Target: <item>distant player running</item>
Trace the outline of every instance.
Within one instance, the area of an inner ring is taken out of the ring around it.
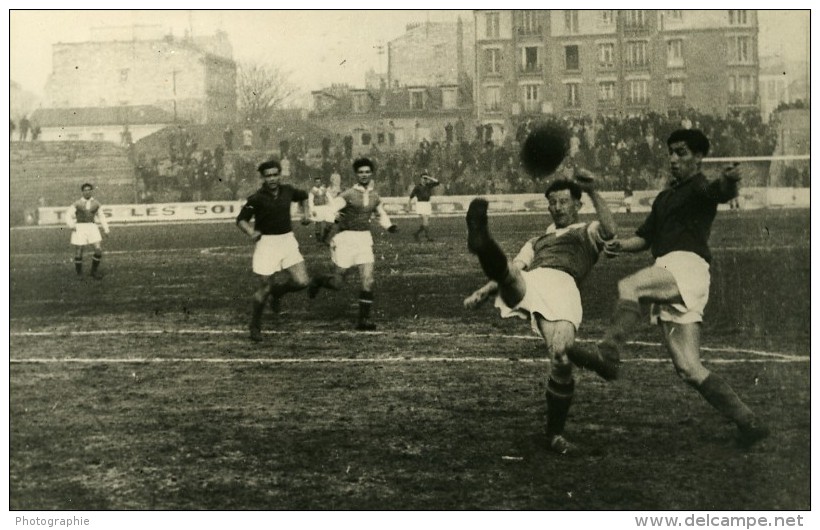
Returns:
[[[102,236],[97,225],[98,222],[106,235],[110,233],[108,225],[100,203],[93,196],[93,184],[86,183],[81,186],[82,198],[78,199],[69,209],[66,217],[68,226],[73,229],[71,236],[71,243],[75,248],[74,264],[77,275],[81,277],[83,269],[83,252],[85,246],[90,245],[95,249],[92,258],[91,276],[96,279],[102,278],[99,268],[102,258]]]
[[[438,180],[429,175],[428,171],[424,170],[421,174],[421,182],[414,186],[409,197],[409,209],[413,212],[413,206],[415,202],[415,212],[421,217],[421,224],[418,230],[414,234],[415,241],[419,241],[422,233],[423,232],[427,241],[433,241],[429,232],[429,221],[432,211],[432,206],[430,201],[433,189],[440,184]]]
[[[315,238],[318,242],[325,243],[335,221],[335,212],[330,209],[328,205],[330,199],[327,188],[319,177],[316,177],[312,188],[308,191],[309,201],[310,216],[314,223],[314,232]]]
[[[549,449],[560,454],[577,453],[577,447],[564,438],[563,433],[574,392],[575,383],[572,371],[576,355],[587,356],[574,341],[582,319],[581,299],[578,287],[597,261],[604,246],[615,234],[615,223],[605,201],[594,188],[593,179],[586,171],[578,170],[575,180],[555,180],[546,190],[548,209],[553,221],[544,234],[530,239],[511,263],[489,233],[487,215],[488,202],[483,199],[474,199],[470,204],[466,218],[468,231],[468,249],[477,256],[484,272],[491,281],[464,300],[465,308],[475,308],[495,294],[495,304],[504,318],[515,316],[529,319],[533,330],[543,338],[551,363],[546,393],[547,411],[546,434]],[[587,192],[600,220],[587,223],[578,221],[582,192]]]

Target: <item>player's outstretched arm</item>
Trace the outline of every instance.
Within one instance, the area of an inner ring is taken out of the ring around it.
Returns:
[[[464,300],[463,304],[466,309],[477,309],[492,296],[496,294],[498,290],[498,284],[494,281],[490,281],[467,297]]]
[[[648,241],[639,236],[634,236],[623,240],[615,239],[605,244],[604,249],[604,253],[609,257],[615,257],[624,252],[639,252],[648,249],[649,247]]]
[[[597,191],[595,178],[592,173],[585,169],[581,168],[577,168],[575,172],[574,179],[585,193],[589,196],[598,216],[600,224],[600,236],[605,240],[609,240],[616,236],[617,227],[613,216],[606,202]]]

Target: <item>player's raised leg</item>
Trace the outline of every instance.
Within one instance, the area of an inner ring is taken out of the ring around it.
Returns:
[[[478,257],[481,266],[488,278],[502,284],[509,274],[508,260],[503,251],[490,235],[488,227],[488,203],[485,199],[477,198],[472,200],[469,206],[466,218],[468,233],[467,245],[469,250]]]

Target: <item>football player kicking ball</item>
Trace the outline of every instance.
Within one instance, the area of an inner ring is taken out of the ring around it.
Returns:
[[[554,180],[546,190],[548,209],[553,221],[544,234],[530,239],[511,263],[488,232],[487,201],[479,198],[472,200],[467,213],[468,249],[478,257],[481,267],[490,281],[463,301],[466,308],[474,308],[495,294],[495,304],[503,318],[515,316],[529,320],[534,331],[543,338],[550,360],[550,371],[546,391],[547,413],[546,431],[549,449],[560,454],[578,453],[577,447],[565,439],[563,434],[574,391],[573,363],[576,350],[575,338],[582,319],[582,307],[578,285],[592,269],[605,245],[615,235],[615,223],[606,203],[595,189],[593,176],[580,169],[573,180]],[[598,220],[587,223],[579,221],[582,191],[588,195],[598,215]]]
[[[247,199],[236,219],[237,226],[255,243],[252,265],[253,271],[261,280],[259,289],[253,294],[253,311],[250,326],[250,339],[256,342],[262,342],[261,321],[266,301],[270,298],[272,308],[277,311],[280,297],[286,293],[306,289],[310,280],[297,242],[292,231],[291,214],[291,202],[300,202],[303,212],[302,224],[310,224],[307,192],[281,183],[281,164],[274,159],[258,165],[258,170],[263,183],[261,188]],[[275,281],[276,273],[287,272],[286,281]]]
[[[655,198],[649,215],[633,237],[612,242],[605,250],[610,253],[650,251],[655,259],[654,265],[643,269],[621,280],[618,284],[619,297],[611,325],[599,347],[602,356],[617,365],[626,336],[641,317],[640,303],[652,303],[652,321],[661,325],[664,342],[679,376],[701,394],[706,401],[738,426],[740,445],[749,446],[766,437],[770,433],[724,379],[704,367],[700,357],[701,325],[709,293],[711,254],[708,247],[708,240],[718,204],[727,202],[737,196],[740,171],[736,166],[725,169],[720,178],[709,182],[701,171],[701,161],[711,148],[708,138],[699,130],[681,129],[673,132],[667,140],[672,183]]]
[[[349,269],[355,266],[358,270],[361,282],[361,290],[359,294],[359,313],[356,329],[360,331],[375,331],[376,325],[369,320],[373,299],[374,269],[373,239],[370,230],[370,220],[374,213],[378,215],[380,225],[390,233],[397,232],[397,227],[391,221],[377,193],[372,190],[372,180],[375,169],[374,163],[366,158],[359,158],[353,162],[353,169],[358,183],[330,201],[329,208],[331,212],[338,212],[338,231],[330,240],[331,254],[335,267],[333,274],[318,276],[311,281],[308,291],[310,299],[315,298],[322,286],[336,291],[340,288]]]

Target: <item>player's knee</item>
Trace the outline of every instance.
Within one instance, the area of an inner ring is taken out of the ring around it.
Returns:
[[[639,296],[638,291],[639,285],[633,276],[631,276],[623,279],[618,282],[618,291],[619,299],[624,300],[631,300],[638,301]]]
[[[573,364],[569,360],[565,353],[562,353],[554,356],[551,361],[550,376],[557,381],[567,381],[572,379]]]
[[[675,366],[675,369],[678,376],[682,381],[693,387],[698,387],[706,377],[708,375],[708,371],[704,367],[688,366]]]
[[[307,277],[300,277],[298,278],[292,278],[291,281],[292,288],[295,290],[301,290],[307,288],[311,280]]]
[[[261,303],[265,302],[269,294],[269,288],[261,288],[254,292],[253,297],[254,302]]]

